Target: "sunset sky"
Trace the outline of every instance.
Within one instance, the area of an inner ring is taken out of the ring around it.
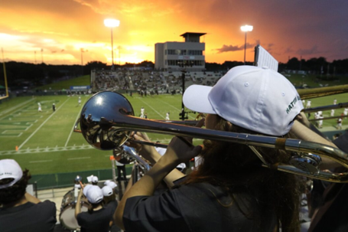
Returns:
[[[0,47],[3,51],[0,60],[21,62],[55,64],[85,64],[91,61],[100,61],[111,65],[111,29],[104,26],[103,20],[110,17],[120,20],[120,26],[114,29],[113,35],[114,49],[114,64],[129,62],[136,63],[146,60],[154,62],[154,45],[159,42],[176,41],[184,41],[180,35],[186,32],[197,32],[208,33],[200,39],[206,43],[206,62],[243,61],[245,33],[240,30],[240,26],[246,24],[253,25],[254,31],[247,33],[247,61],[253,61],[254,52],[253,47],[259,43],[272,54],[279,62],[284,62],[293,57],[306,59],[323,56],[329,61],[348,58],[348,0],[250,0],[246,1],[234,0],[126,0],[122,1],[98,0],[0,0]]]

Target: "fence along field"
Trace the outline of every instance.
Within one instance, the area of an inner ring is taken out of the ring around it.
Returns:
[[[84,139],[81,133],[73,133],[73,127],[77,119],[84,104],[90,97],[89,95],[81,95],[82,102],[79,106],[77,96],[60,96],[55,95],[51,96],[20,97],[3,101],[0,105],[0,159],[9,158],[15,158],[23,168],[28,168],[33,175],[40,174],[59,173],[103,169],[111,168],[109,157],[113,153],[110,151],[102,151],[91,147]],[[181,95],[160,95],[143,97],[133,94],[133,97],[127,96],[133,107],[136,116],[140,116],[140,108],[144,107],[149,119],[165,119],[166,112],[170,112],[170,116],[171,120],[179,120],[179,114],[181,110]],[[338,103],[347,101],[348,94],[340,94],[326,97],[312,99],[312,107],[332,104],[334,98]],[[168,143],[171,137],[159,134],[150,134],[151,139],[163,143]],[[324,120],[324,128],[331,130],[335,130],[336,120]],[[335,115],[340,115],[344,109],[336,109]],[[40,102],[42,107],[42,112],[38,112],[38,102]],[[196,115],[189,113],[189,120],[193,120]],[[52,112],[52,105],[54,102],[56,106],[56,111]],[[324,111],[324,116],[329,116],[331,111]],[[348,124],[348,119],[344,119],[343,125]]]

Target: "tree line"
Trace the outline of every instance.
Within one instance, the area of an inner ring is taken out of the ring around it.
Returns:
[[[79,65],[49,65],[44,63],[36,64],[11,61],[9,62],[5,62],[8,86],[14,88],[17,86],[23,86],[23,84],[39,86],[66,79],[73,78],[83,75],[89,75],[93,69],[110,69],[111,67],[106,64],[99,61],[92,61],[83,66]],[[302,70],[314,74],[329,74],[333,76],[344,75],[348,75],[348,59],[340,60],[335,60],[332,62],[328,62],[323,56],[318,58],[312,58],[308,60],[293,58],[289,59],[287,63],[279,63],[279,67],[278,71],[282,72],[286,70]],[[206,63],[205,67],[207,71],[215,71],[228,70],[233,67],[244,64],[243,62],[237,61],[226,61],[222,64],[214,63]],[[150,61],[145,61],[135,64],[131,63],[127,63],[123,65],[114,64],[114,69],[123,68],[141,67],[148,69],[154,69],[154,63]],[[0,67],[0,85],[4,85],[4,75],[3,64]],[[248,61],[247,65],[252,65],[254,64]]]

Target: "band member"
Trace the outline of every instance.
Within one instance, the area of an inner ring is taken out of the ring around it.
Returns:
[[[138,149],[139,153],[153,164],[152,169],[148,172],[125,193],[114,215],[118,225],[128,231],[280,231],[299,231],[299,184],[297,176],[267,168],[263,168],[259,159],[249,147],[243,144],[215,141],[211,138],[203,141],[204,146],[193,146],[187,138],[173,137],[163,157],[153,147],[142,144],[132,144]],[[186,89],[183,98],[184,105],[191,110],[198,112],[206,113],[205,125],[207,129],[245,133],[288,137],[290,132],[300,137],[304,130],[295,119],[303,108],[302,102],[294,86],[282,75],[272,70],[243,65],[233,68],[224,76],[220,79],[214,87],[193,85]],[[185,178],[177,187],[158,195],[153,195],[156,186],[163,180],[173,186],[173,181],[185,176],[174,168],[180,163],[187,161],[200,154],[202,158],[202,164]],[[263,155],[268,161],[274,164],[288,161],[289,153],[273,149],[261,147],[256,147],[257,151]],[[133,139],[140,140],[145,139],[136,132]]]
[[[75,216],[79,225],[81,226],[81,231],[93,231],[108,232],[113,220],[112,216],[117,206],[117,201],[109,202],[108,207],[104,207],[102,203],[104,198],[103,193],[99,186],[93,185],[85,185],[81,184],[81,189],[78,196],[75,209]],[[90,207],[87,212],[81,212],[81,200],[83,193],[87,197],[89,204],[90,202]]]
[[[28,170],[23,171],[17,162],[12,159],[1,159],[0,164],[0,232],[21,231],[54,231],[56,220],[56,208],[55,203],[48,200],[42,202],[38,199],[27,192],[26,189],[28,182],[31,177]]]

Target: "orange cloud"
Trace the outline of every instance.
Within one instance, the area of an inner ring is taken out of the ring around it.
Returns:
[[[208,33],[200,39],[206,43],[206,61],[222,63],[227,60],[243,60],[244,34],[240,29],[240,25],[249,24],[254,25],[254,30],[248,34],[247,60],[253,61],[253,51],[252,46],[259,43],[269,51],[281,62],[286,62],[289,56],[301,56],[305,59],[322,56],[332,59],[342,59],[347,57],[344,49],[348,43],[348,34],[341,22],[347,21],[347,14],[343,11],[347,8],[348,3],[341,2],[334,4],[318,3],[314,10],[311,4],[301,2],[301,7],[294,1],[283,2],[272,0],[265,4],[255,0],[244,2],[233,0],[228,1],[210,0],[201,1],[155,0],[142,1],[138,0],[116,1],[108,0],[69,0],[63,1],[18,0],[1,2],[0,43],[4,50],[6,60],[12,60],[28,62],[35,62],[35,53],[40,53],[43,48],[44,62],[51,64],[65,63],[70,64],[81,64],[81,47],[88,51],[83,54],[83,63],[96,60],[103,62],[111,63],[111,31],[103,25],[103,20],[108,17],[114,17],[120,20],[120,26],[113,30],[114,53],[115,63],[132,62],[146,60],[154,61],[154,44],[159,42],[174,41],[183,41],[180,35],[185,32],[201,32]]]

